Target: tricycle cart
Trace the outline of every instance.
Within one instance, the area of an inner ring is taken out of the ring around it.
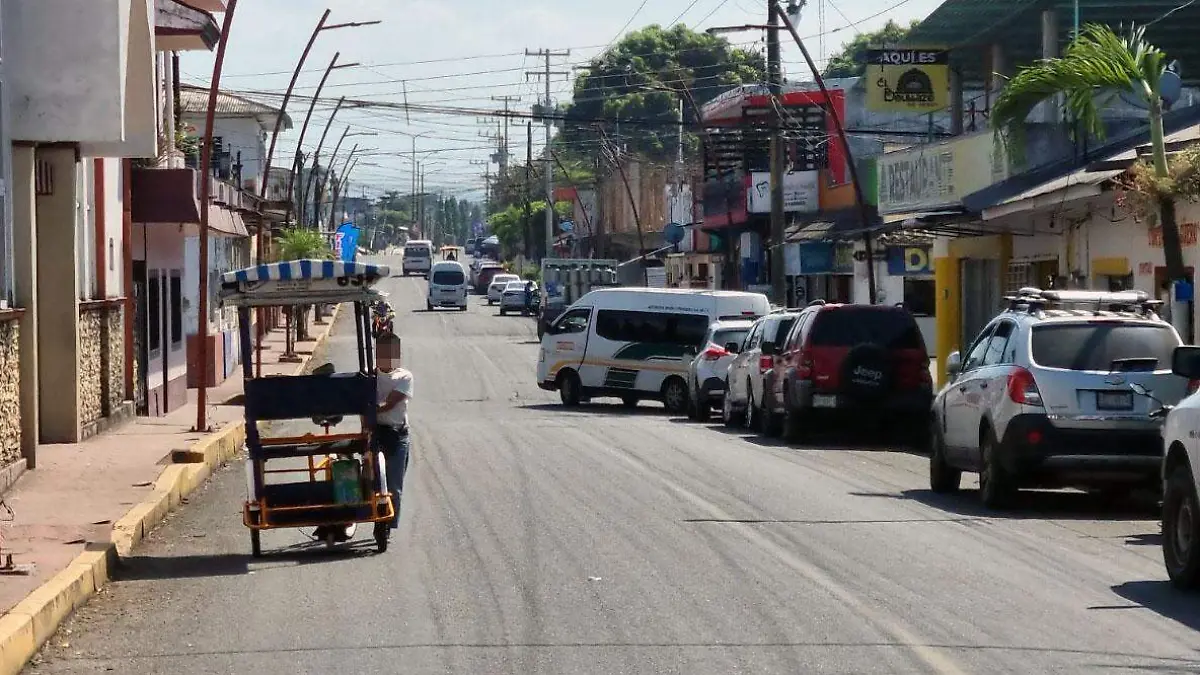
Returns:
[[[250,529],[252,556],[262,556],[260,533],[265,529],[315,527],[328,530],[371,522],[377,550],[386,551],[395,508],[386,483],[385,459],[372,442],[377,406],[375,361],[371,333],[371,305],[382,296],[372,287],[391,273],[387,266],[338,261],[302,260],[261,265],[224,274],[220,294],[223,305],[237,307],[243,366],[247,460],[247,497],[243,510],[243,523]],[[349,373],[321,372],[306,375],[253,377],[250,311],[255,307],[353,303],[358,352],[358,371]],[[259,423],[307,419],[326,429],[324,435],[311,433],[295,436],[266,437]],[[362,430],[351,433],[328,432],[347,416],[358,416]]]

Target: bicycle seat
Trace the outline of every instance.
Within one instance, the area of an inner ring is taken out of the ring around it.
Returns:
[[[320,416],[311,418],[314,424],[318,426],[327,427],[325,426],[332,427],[337,425],[343,420],[343,416],[339,415],[335,416],[320,417]]]

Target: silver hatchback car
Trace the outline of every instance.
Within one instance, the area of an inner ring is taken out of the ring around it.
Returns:
[[[725,394],[728,369],[740,350],[754,324],[753,320],[722,320],[711,323],[706,333],[702,350],[692,358],[688,371],[688,386],[690,398],[689,417],[696,421],[707,421],[715,407],[721,405]]]
[[[1010,299],[1010,308],[991,320],[963,356],[951,353],[946,367],[951,380],[935,397],[932,412],[930,479],[932,491],[943,493],[958,491],[963,471],[979,472],[981,497],[986,507],[1005,507],[1020,488],[1069,487],[1110,490],[1116,493],[1158,485],[1162,451],[1159,419],[1149,416],[1160,404],[1134,392],[1130,385],[1141,384],[1163,403],[1174,404],[1186,395],[1189,382],[1171,373],[1172,352],[1182,341],[1174,328],[1155,313],[1157,303],[1141,292],[1049,291],[1026,288]]]

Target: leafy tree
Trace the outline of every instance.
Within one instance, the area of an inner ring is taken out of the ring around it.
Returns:
[[[1124,38],[1105,25],[1089,24],[1066,49],[1062,57],[1043,60],[1023,68],[1006,84],[993,105],[991,120],[998,138],[1019,158],[1023,143],[1025,121],[1037,105],[1060,94],[1064,95],[1066,110],[1085,132],[1103,138],[1105,131],[1097,100],[1098,90],[1131,91],[1145,102],[1148,112],[1152,152],[1151,164],[1142,173],[1153,174],[1147,182],[1147,192],[1160,210],[1165,264],[1170,280],[1181,280],[1186,278],[1181,244],[1175,210],[1176,192],[1166,187],[1175,182],[1166,156],[1160,83],[1169,62],[1164,52],[1145,40],[1144,27],[1132,28]],[[1137,164],[1132,172],[1137,175]]]
[[[864,52],[870,49],[897,45],[903,42],[911,30],[919,24],[920,20],[914,20],[905,27],[890,19],[882,28],[876,31],[858,34],[843,46],[841,50],[829,60],[821,76],[827,78],[842,78],[863,76],[866,67]]]
[[[764,81],[763,57],[755,53],[733,47],[723,38],[694,31],[680,25],[667,29],[653,25],[629,34],[591,63],[575,82],[573,100],[565,112],[573,118],[611,120],[610,129],[620,128],[620,135],[632,151],[651,157],[664,158],[673,156],[676,146],[678,102],[684,100],[684,120],[691,122],[696,116],[695,106],[701,106],[733,86]],[[562,147],[596,146],[596,133],[588,123],[572,122],[564,127]],[[632,121],[619,126],[621,119]],[[651,125],[637,123],[650,120]],[[560,161],[571,159],[560,156]]]
[[[278,256],[280,261],[284,261],[308,259],[322,259],[332,257],[332,251],[324,236],[314,229],[301,227],[293,227],[285,230],[278,240]]]

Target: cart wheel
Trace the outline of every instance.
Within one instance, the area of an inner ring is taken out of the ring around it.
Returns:
[[[250,530],[251,546],[251,553],[253,558],[262,558],[261,539],[261,534],[259,530]]]
[[[378,552],[383,554],[387,551],[391,529],[389,523],[385,522],[376,522],[374,526],[374,537]]]

